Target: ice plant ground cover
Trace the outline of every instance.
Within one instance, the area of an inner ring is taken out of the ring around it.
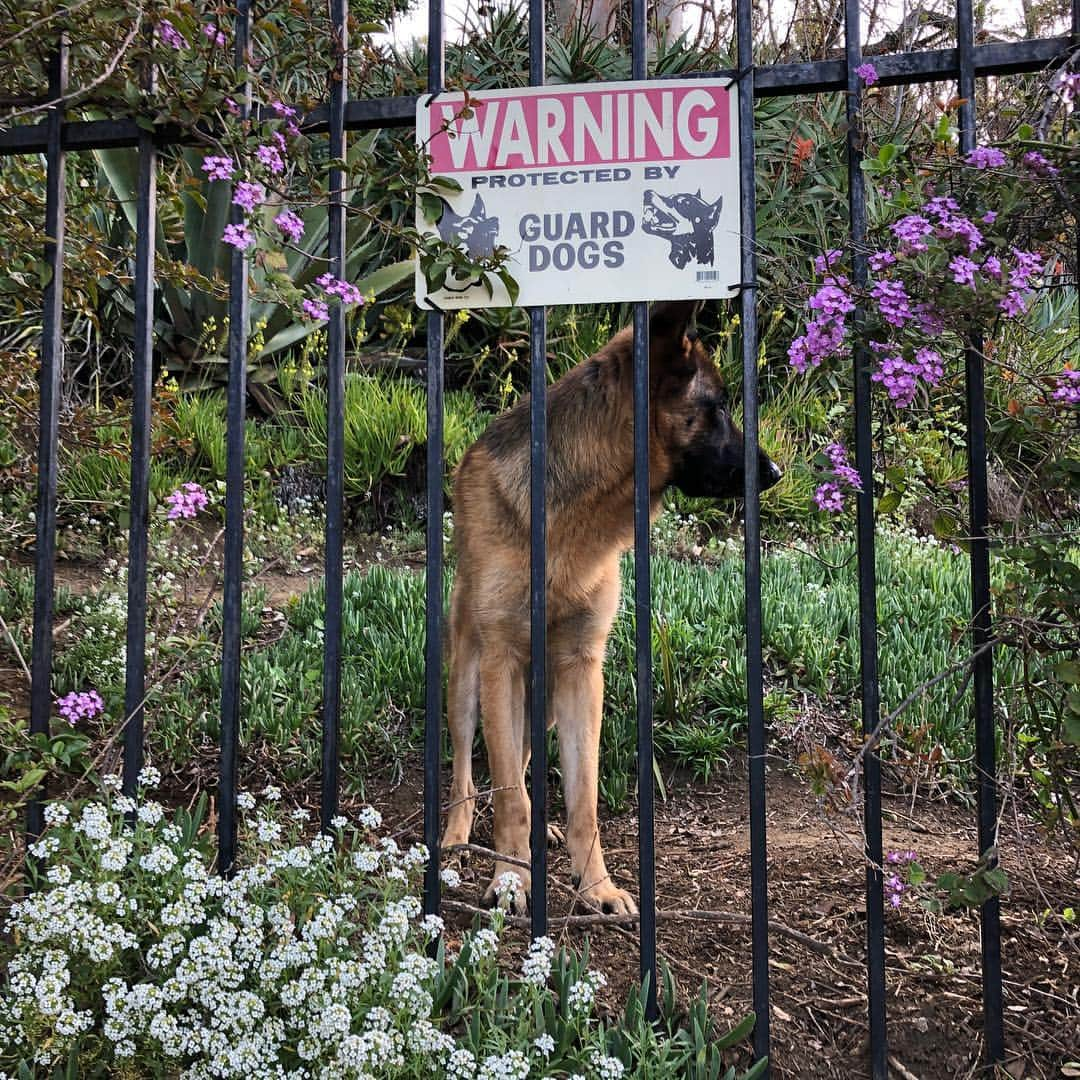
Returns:
[[[748,1021],[723,1038],[709,1029],[703,999],[691,1010],[694,1032],[645,1024],[639,1001],[633,997],[622,1020],[600,1020],[596,999],[605,979],[546,938],[533,941],[521,965],[506,961],[501,916],[449,944],[437,916],[420,917],[419,875],[427,854],[421,844],[402,851],[370,808],[353,824],[338,818],[335,836],[310,835],[306,811],[285,812],[275,788],[241,796],[243,864],[229,879],[215,874],[204,804],[170,816],[146,792],[160,777],[147,767],[138,802],[117,794],[119,778],[106,777],[98,798],[75,804],[53,803],[46,809],[47,832],[33,847],[32,891],[8,909],[0,961],[0,1075],[26,1077],[339,1078],[428,1078],[468,1080],[539,1077],[616,1080],[621,1077],[720,1077],[722,1051],[747,1033]]]

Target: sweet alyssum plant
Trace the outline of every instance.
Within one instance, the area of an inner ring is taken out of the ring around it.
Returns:
[[[445,944],[441,919],[421,916],[417,879],[428,854],[421,844],[402,851],[392,838],[377,835],[379,814],[367,808],[355,828],[339,819],[337,837],[302,838],[306,811],[283,812],[276,789],[241,797],[243,866],[228,880],[215,874],[200,807],[168,816],[160,804],[143,796],[137,803],[117,794],[118,780],[109,778],[99,798],[79,805],[51,804],[47,809],[48,830],[30,851],[36,862],[30,895],[12,905],[6,920],[0,1012],[0,1076],[38,1078],[110,1077],[271,1078],[445,1078],[452,1080],[542,1077],[612,1080],[622,1077],[735,1077],[721,1062],[721,1048],[748,1032],[750,1020],[724,1040],[710,1032],[703,998],[692,1008],[693,1033],[651,1028],[633,999],[622,1024],[605,1024],[596,1017],[596,996],[605,979],[546,938],[535,940],[516,973],[500,961],[501,920],[463,935],[456,950]],[[147,788],[159,779],[149,767],[141,777]]]

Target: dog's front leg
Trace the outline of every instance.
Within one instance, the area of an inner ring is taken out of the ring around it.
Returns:
[[[525,724],[524,709],[524,667],[516,657],[507,654],[488,655],[480,663],[480,695],[482,728],[487,749],[494,804],[494,847],[498,853],[529,863],[530,855],[530,806],[522,775],[522,743]],[[531,887],[531,877],[527,867],[497,860],[492,880],[484,896],[484,903],[491,906],[496,900],[496,887],[501,876],[508,871],[516,874],[523,882],[525,894],[511,898],[511,910],[519,915],[525,912]]]
[[[598,773],[603,691],[602,642],[599,648],[559,659],[555,672],[554,705],[560,748],[560,758],[568,816],[567,844],[570,855],[573,881],[589,904],[606,913],[633,914],[638,910],[630,893],[616,887],[608,874],[601,847],[598,826]]]

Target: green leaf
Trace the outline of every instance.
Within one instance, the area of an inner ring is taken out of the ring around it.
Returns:
[[[1067,659],[1058,662],[1054,667],[1054,674],[1060,681],[1069,685],[1080,685],[1080,661],[1073,659]]]
[[[888,168],[892,163],[896,157],[898,152],[898,147],[892,143],[885,143],[879,149],[877,160],[883,168]]]
[[[882,496],[877,505],[877,512],[881,514],[891,513],[900,505],[902,498],[902,492],[894,490],[889,492]]]
[[[408,278],[414,273],[415,265],[413,260],[409,259],[395,262],[380,268],[354,283],[364,296],[372,293],[376,295],[380,295]]]
[[[1076,746],[1080,746],[1080,715],[1071,711],[1064,716],[1062,726],[1062,738],[1064,742]]]
[[[934,534],[938,539],[948,539],[955,535],[957,526],[956,518],[947,511],[939,511],[935,516],[933,520],[932,527]]]
[[[462,185],[456,180],[451,177],[441,176],[432,176],[428,186],[442,188],[452,192],[459,193],[463,190]]]
[[[426,222],[433,223],[438,221],[442,214],[443,210],[443,203],[438,197],[429,193],[421,193],[419,197],[421,206],[421,211],[423,218]]]

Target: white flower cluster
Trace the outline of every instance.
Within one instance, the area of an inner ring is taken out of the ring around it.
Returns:
[[[532,942],[528,954],[522,964],[522,978],[524,982],[536,986],[544,986],[550,977],[552,968],[552,962],[556,947],[554,941],[549,937],[538,937]]]
[[[505,978],[496,967],[502,921],[465,935],[457,965],[427,956],[428,945],[445,931],[442,918],[423,914],[414,890],[429,853],[421,844],[402,852],[394,840],[371,835],[382,819],[370,808],[358,816],[363,839],[354,851],[322,834],[304,843],[272,788],[245,806],[248,850],[262,853],[227,879],[214,874],[209,853],[183,844],[184,833],[155,802],[136,803],[134,824],[124,824],[125,802],[108,782],[105,803],[91,802],[71,813],[50,809],[50,832],[34,846],[46,877],[39,890],[12,905],[4,930],[15,947],[0,947],[0,1078],[20,1073],[22,1063],[45,1074],[65,1062],[74,1043],[109,1075],[141,1075],[142,1065],[194,1080],[329,1080],[340,1077],[443,1076],[450,1080],[517,1080],[546,1075],[558,1040],[534,1025],[553,965],[556,944],[548,937],[534,940],[522,967],[523,989],[505,1001]],[[620,1076],[588,1016],[603,976],[583,974],[570,990],[574,1023],[587,1043],[580,1051],[599,1080]],[[449,972],[465,970],[471,1009],[489,1026],[455,1025],[466,1045],[440,1026],[443,1018],[434,1011]],[[140,778],[142,789],[159,782],[149,768]]]
[[[567,1006],[570,1011],[577,1012],[590,1010],[594,1004],[597,992],[605,986],[607,982],[606,978],[602,973],[595,971],[588,971],[570,987],[567,996]]]

